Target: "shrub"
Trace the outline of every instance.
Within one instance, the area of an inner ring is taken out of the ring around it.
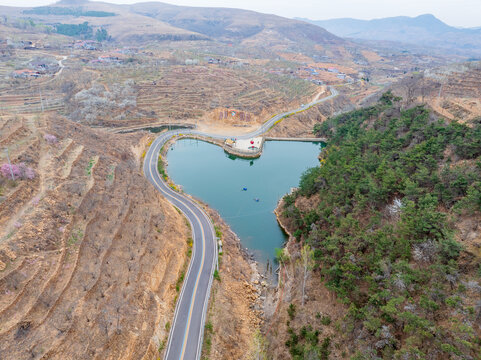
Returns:
[[[321,319],[321,323],[326,326],[330,325],[331,324],[331,320],[330,316],[326,315],[327,316],[322,316]]]
[[[323,121],[325,122],[315,124],[313,130],[313,134],[318,137],[330,137],[332,134],[331,125],[329,124],[329,120]]]
[[[296,307],[295,305],[291,303],[289,306],[287,311],[290,319],[293,320],[295,316],[296,311]]]
[[[82,123],[95,124],[101,122],[103,119],[111,117],[115,114],[121,113],[115,118],[120,118],[131,109],[137,106],[137,93],[132,80],[128,80],[121,84],[113,84],[108,92],[101,84],[94,84],[91,88],[82,90],[75,94],[70,103],[72,111],[70,115],[71,119]]]
[[[323,341],[321,345],[321,354],[320,359],[323,360],[327,360],[330,354],[330,350],[329,349],[331,340],[330,337],[326,337]]]
[[[44,138],[47,142],[47,143],[52,144],[56,144],[58,141],[57,137],[55,135],[51,134],[46,134],[45,133]]]

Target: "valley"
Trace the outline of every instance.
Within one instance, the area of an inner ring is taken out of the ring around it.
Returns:
[[[431,33],[408,45],[396,38],[332,33],[313,22],[239,9],[191,7],[160,3],[116,4],[83,0],[63,0],[45,7],[0,6],[0,358],[11,359],[367,359],[376,358],[475,359],[480,350],[479,269],[479,167],[481,100],[481,64],[463,43],[478,43],[473,31],[456,46],[450,27],[444,40],[424,46]],[[234,156],[236,140],[253,148],[247,159]],[[294,140],[312,138],[328,142],[325,149],[316,144]],[[293,142],[268,141],[277,138]]]

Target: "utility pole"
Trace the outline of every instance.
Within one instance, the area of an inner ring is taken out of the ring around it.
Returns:
[[[10,168],[11,175],[12,177],[13,182],[15,179],[12,166],[9,156],[8,147],[6,147],[6,150],[7,160],[9,164]]]
[[[41,90],[39,90],[40,94],[41,109],[42,112],[44,112],[44,107],[43,103],[42,98]]]

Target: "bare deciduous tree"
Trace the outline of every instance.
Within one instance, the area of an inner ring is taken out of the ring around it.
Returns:
[[[81,90],[72,97],[70,104],[73,110],[70,116],[74,121],[90,124],[95,124],[101,121],[101,119],[112,118],[113,115],[117,114],[116,119],[121,119],[125,117],[125,112],[137,106],[137,93],[132,80],[128,80],[122,84],[113,85],[109,91],[102,85],[97,83],[88,89]]]
[[[302,305],[304,305],[305,297],[305,286],[306,282],[311,270],[313,269],[315,265],[314,256],[314,250],[307,244],[302,247],[301,252],[301,260],[303,268],[303,274],[302,297],[301,301]]]
[[[289,262],[290,258],[288,253],[286,249],[285,248],[283,249],[276,249],[275,252],[276,260],[278,261],[279,265],[284,267],[288,280],[290,277],[287,268],[287,263]]]

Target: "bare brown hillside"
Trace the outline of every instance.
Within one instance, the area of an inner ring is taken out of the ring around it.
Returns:
[[[162,21],[128,11],[125,7],[113,4],[98,2],[83,1],[80,3],[64,2],[60,2],[54,5],[55,7],[78,8],[80,7],[86,11],[103,11],[115,14],[115,16],[102,17],[88,16],[79,16],[23,13],[32,8],[8,7],[2,7],[2,12],[11,16],[18,17],[27,16],[37,22],[44,22],[50,24],[60,23],[71,24],[80,24],[86,21],[92,26],[106,28],[108,31],[116,40],[129,42],[141,39],[146,40],[175,40],[198,39],[205,39],[205,36],[186,30],[178,28]]]
[[[12,163],[23,163],[35,171],[35,178],[11,181],[3,178],[0,185],[0,322],[0,349],[3,359],[84,359],[101,358],[130,359],[153,358],[158,354],[159,345],[167,336],[166,324],[171,318],[176,295],[175,284],[186,258],[188,230],[183,218],[148,183],[139,170],[141,157],[140,135],[125,137],[97,132],[55,116],[1,117],[0,143],[2,147],[9,146]]]
[[[348,98],[343,95],[339,95],[339,96],[311,108],[307,110],[293,115],[283,120],[275,126],[268,132],[267,136],[278,137],[313,137],[312,129],[315,124],[323,121],[330,116],[335,113],[352,108],[354,106]]]
[[[128,6],[131,12],[163,21],[173,26],[205,35],[209,37],[226,41],[241,41],[248,38],[271,32],[276,34],[276,41],[280,41],[286,45],[304,46],[315,43],[322,44],[342,44],[347,42],[333,35],[322,28],[304,22],[256,12],[238,9],[177,6],[164,3],[141,3]],[[255,45],[262,46],[271,45],[271,43],[258,43]]]
[[[71,84],[73,89],[67,103],[67,112],[72,119],[81,123],[109,127],[119,127],[165,123],[209,124],[213,126],[235,126],[240,127],[257,125],[275,114],[298,106],[302,103],[311,101],[322,88],[314,84],[297,79],[270,76],[254,68],[236,69],[209,64],[194,66],[170,65],[156,66],[152,58],[141,64],[126,64],[121,66],[102,68],[92,66],[81,68],[76,62],[72,65],[77,71],[67,69],[62,77],[65,84]],[[89,81],[93,74],[97,77],[96,81]],[[82,83],[81,78],[87,80]]]

